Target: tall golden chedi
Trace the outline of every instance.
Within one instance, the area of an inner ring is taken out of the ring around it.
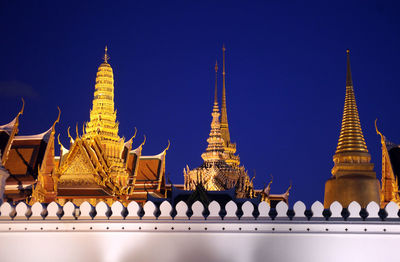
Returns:
[[[379,204],[380,203],[379,186],[379,182],[376,178],[373,163],[370,163],[371,157],[368,151],[363,135],[360,122],[355,98],[350,66],[350,57],[349,50],[347,50],[347,64],[346,87],[346,92],[344,109],[341,130],[339,140],[335,154],[333,157],[334,165],[332,169],[332,177],[326,182],[325,187],[324,207],[327,208],[335,201],[341,202],[342,206],[346,207],[353,201],[357,201],[362,207],[366,207],[370,201],[374,201]]]
[[[149,193],[154,197],[165,197],[165,156],[169,146],[159,154],[154,156],[142,156],[142,147],[144,142],[137,148],[132,150],[133,137],[125,143],[123,138],[118,136],[118,122],[116,122],[116,112],[114,108],[114,84],[113,71],[108,61],[108,56],[106,47],[103,63],[99,66],[96,78],[93,105],[90,115],[90,121],[86,125],[80,137],[77,131],[77,136],[74,140],[68,133],[71,143],[69,151],[59,142],[61,149],[59,158],[54,157],[54,145],[53,150],[49,150],[49,158],[44,157],[47,161],[39,171],[37,182],[32,192],[31,202],[39,201],[47,203],[53,201],[63,204],[67,201],[80,205],[84,200],[94,205],[100,201],[104,201],[111,205],[116,200],[126,203],[130,200],[134,200],[140,203],[144,203]],[[53,125],[51,138],[54,138],[54,125]],[[51,140],[50,144],[55,144]]]

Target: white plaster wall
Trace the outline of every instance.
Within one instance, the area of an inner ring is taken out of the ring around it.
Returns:
[[[0,261],[6,262],[11,261],[103,261],[107,262],[118,261],[152,262],[157,261],[170,262],[225,261],[229,262],[258,261],[308,261],[398,261],[397,251],[400,241],[400,236],[396,234],[381,234],[293,233],[244,233],[222,232],[134,232],[0,232]]]

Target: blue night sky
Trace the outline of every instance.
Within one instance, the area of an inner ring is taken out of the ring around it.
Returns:
[[[256,169],[255,185],[259,188],[269,181],[269,173],[274,175],[272,193],[283,193],[292,181],[291,202],[302,200],[309,204],[316,200],[323,201],[324,183],[331,176],[332,160],[339,135],[345,93],[346,49],[350,49],[354,87],[364,134],[379,180],[381,176],[381,158],[380,141],[374,129],[375,117],[382,132],[392,141],[400,143],[400,122],[397,116],[400,92],[398,75],[400,71],[400,5],[395,1],[308,1],[245,1],[123,1],[119,2],[87,1],[8,1],[0,0],[0,111],[0,123],[5,124],[12,120],[20,109],[20,97],[25,97],[26,107],[20,126],[20,135],[39,133],[48,129],[57,117],[57,105],[62,109],[61,123],[56,126],[64,145],[68,145],[67,130],[88,121],[93,96],[95,76],[104,52],[104,46],[108,44],[115,80],[115,100],[121,136],[129,138],[137,126],[138,134],[134,146],[139,145],[146,134],[147,140],[143,153],[147,155],[158,154],[172,141],[167,156],[166,172],[174,183],[183,183],[183,169],[187,163],[191,169],[202,164],[201,154],[205,149],[210,126],[213,95],[215,59],[222,60],[221,44],[226,43],[228,115],[232,140],[236,142],[241,161],[251,176]],[[222,87],[221,74],[218,83]]]

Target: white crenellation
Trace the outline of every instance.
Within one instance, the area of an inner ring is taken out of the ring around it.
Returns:
[[[97,204],[95,208],[96,210],[96,216],[92,219],[108,219],[108,215],[110,211],[110,208],[105,202],[101,201],[98,203]]]
[[[134,201],[133,201],[128,204],[127,209],[128,213],[125,219],[129,220],[130,219],[140,219],[139,215],[140,207],[138,203]]]
[[[311,208],[312,214],[312,218],[310,219],[322,219],[324,218],[323,214],[324,208],[323,204],[319,201],[315,201],[312,205]]]
[[[380,209],[379,205],[376,202],[372,201],[367,205],[366,209],[368,213],[368,218],[366,219],[379,219],[379,215],[378,213]]]
[[[277,214],[276,219],[288,219],[287,213],[288,209],[288,205],[285,202],[281,201],[277,204],[276,209]]]
[[[154,203],[150,201],[148,201],[144,204],[143,208],[144,214],[142,218],[143,219],[155,219],[155,217],[156,207]]]
[[[89,220],[93,219],[92,216],[94,209],[94,207],[88,202],[86,201],[82,203],[79,208],[80,210],[80,214],[78,218],[78,219],[84,219]]]
[[[75,204],[70,201],[68,201],[63,207],[63,211],[64,213],[62,217],[61,216],[61,220],[73,219],[77,219],[75,218],[80,215],[76,213],[80,213],[76,211],[79,211],[76,206]]]
[[[331,215],[330,219],[333,219],[342,218],[342,214],[341,213],[343,209],[342,205],[337,201],[334,201],[330,206]]]
[[[205,208],[201,202],[197,201],[191,206],[192,212],[192,217],[188,217],[188,207],[186,203],[181,201],[173,208],[171,204],[167,201],[162,202],[159,208],[151,201],[146,202],[143,208],[143,217],[139,218],[139,212],[141,208],[137,202],[131,201],[125,209],[122,203],[116,202],[110,207],[104,202],[100,202],[94,207],[88,202],[83,202],[80,207],[75,206],[71,201],[62,206],[55,202],[46,205],[38,202],[30,206],[21,202],[15,207],[8,203],[3,203],[0,207],[0,220],[14,220],[18,221],[25,220],[35,221],[40,220],[60,220],[69,221],[77,219],[82,220],[141,220],[203,220],[214,221],[223,219],[228,221],[233,220],[249,221],[257,219],[261,221],[266,220],[271,220],[270,207],[268,203],[262,202],[255,207],[253,203],[247,201],[241,205],[242,216],[238,218],[238,205],[233,201],[229,201],[225,206],[226,215],[222,218],[220,214],[221,210],[221,206],[217,201],[212,201],[208,207],[209,214],[205,219],[204,214]],[[313,203],[310,209],[312,214],[310,218],[305,215],[307,208],[303,202],[299,201],[293,205],[292,209],[294,213],[293,220],[297,220],[304,221],[308,220],[315,221],[322,220],[335,221],[344,221],[348,219],[355,221],[371,220],[376,221],[384,220],[395,221],[400,221],[399,214],[399,207],[395,202],[390,202],[385,208],[385,212],[380,212],[380,208],[378,204],[374,202],[369,203],[363,213],[364,219],[361,215],[362,211],[361,206],[356,202],[351,202],[347,208],[348,212],[348,218],[339,202],[332,203],[329,209],[331,214],[323,214],[324,208],[321,202],[317,201]],[[279,202],[275,209],[276,213],[275,219],[279,221],[285,220],[289,220],[288,213],[289,207],[285,202]],[[174,218],[170,217],[172,213],[177,213]],[[156,216],[159,210],[160,216]],[[124,216],[127,210],[126,218]],[[253,215],[258,212],[257,216]]]
[[[51,202],[51,203],[47,205],[47,216],[44,218],[47,220],[57,220],[61,219],[59,217],[62,212],[62,208],[59,204],[55,202]]]
[[[175,217],[173,218],[176,220],[184,220],[188,219],[187,214],[188,208],[186,203],[182,201],[181,201],[176,205],[175,209],[177,213]]]
[[[236,213],[237,211],[237,205],[234,201],[230,200],[225,206],[226,216],[225,214],[224,220],[237,220],[238,218]]]
[[[26,204],[23,202],[19,202],[21,203],[18,203],[15,209],[16,213],[14,220],[26,220],[28,219],[27,216],[29,211],[30,213],[30,207]]]
[[[160,206],[159,208],[160,212],[160,216],[157,218],[160,220],[169,220],[173,218],[171,216],[172,208],[171,204],[167,201],[163,201]]]
[[[208,206],[209,214],[207,218],[207,220],[221,220],[221,218],[220,214],[221,208],[220,204],[216,201],[212,201]]]
[[[354,201],[350,203],[347,209],[348,209],[349,213],[349,219],[359,218],[360,216],[361,207],[360,204],[355,201]]]
[[[399,218],[398,214],[399,210],[399,206],[394,202],[390,201],[386,206],[385,209],[387,213],[387,219],[397,219]]]
[[[192,220],[203,220],[205,219],[203,214],[204,210],[204,206],[203,205],[200,201],[195,201],[191,207],[193,213],[191,217],[189,218]]]
[[[240,219],[243,220],[254,220],[255,218],[253,214],[254,208],[253,204],[251,202],[247,201],[242,205],[242,207],[241,208],[243,212],[243,214]]]
[[[295,212],[294,216],[294,220],[295,219],[303,218],[305,215],[306,207],[304,203],[300,201],[298,201],[294,204],[293,208],[294,214]]]
[[[118,201],[117,201],[112,204],[111,209],[112,214],[111,215],[109,218],[109,219],[114,220],[119,220],[124,219],[122,212],[123,212],[124,208],[124,206]]]

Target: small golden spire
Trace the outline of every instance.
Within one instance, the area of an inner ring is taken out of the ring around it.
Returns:
[[[215,70],[216,75],[215,78],[216,76],[215,81],[215,93],[214,104],[217,105],[218,103],[217,88],[217,78],[218,66],[217,61],[216,59]]]
[[[108,63],[108,61],[110,58],[107,52],[108,51],[107,44],[105,47],[105,53],[103,57],[104,62],[107,63]]]
[[[222,92],[221,111],[221,129],[223,138],[225,142],[225,143],[229,144],[230,142],[230,137],[228,123],[227,115],[226,96],[226,86],[225,59],[225,54],[226,48],[224,43],[222,47],[223,55],[223,62],[222,69],[223,81]]]

